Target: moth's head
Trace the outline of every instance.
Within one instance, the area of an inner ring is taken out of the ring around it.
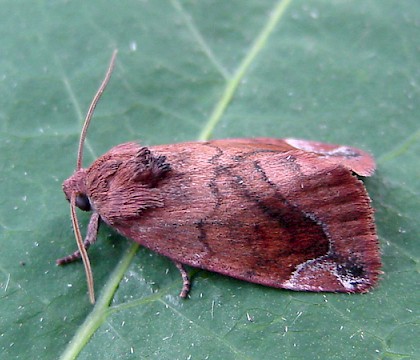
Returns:
[[[87,194],[86,183],[86,171],[87,170],[83,169],[78,170],[70,177],[63,182],[62,187],[65,194],[66,198],[69,202],[74,195],[75,197],[75,205],[80,209],[84,211],[91,211],[91,204],[89,198]]]

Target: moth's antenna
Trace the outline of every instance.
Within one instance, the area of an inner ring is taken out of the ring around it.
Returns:
[[[92,116],[97,104],[109,81],[114,67],[115,63],[116,56],[118,51],[115,49],[112,55],[109,66],[106,73],[105,77],[103,81],[95,95],[91,103],[86,116],[80,137],[77,158],[76,170],[80,170],[82,166],[83,149],[84,141],[86,137],[87,130],[89,126]]]
[[[105,76],[89,107],[80,136],[76,167],[76,171],[80,170],[82,166],[83,151],[83,147],[89,125],[97,104],[109,81],[114,67],[117,53],[117,50],[114,50]],[[84,245],[77,218],[76,211],[76,198],[77,194],[76,193],[71,196],[70,203],[71,218],[74,231],[79,252],[82,258],[87,279],[90,301],[93,305],[95,303],[94,284],[90,262]]]
[[[87,252],[84,245],[77,218],[76,213],[76,192],[71,196],[70,203],[71,219],[79,252],[82,258],[85,269],[88,287],[90,301],[93,305],[95,303],[94,286],[93,276],[89,259]]]

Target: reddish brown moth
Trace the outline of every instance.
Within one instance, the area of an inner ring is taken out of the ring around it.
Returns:
[[[356,175],[371,176],[375,169],[374,159],[368,154],[356,148],[304,140],[263,138],[249,139],[230,139],[183,143],[145,147],[133,142],[117,145],[100,157],[89,168],[82,168],[83,145],[94,108],[108,81],[114,65],[116,53],[114,53],[106,76],[89,109],[81,135],[75,173],[63,183],[63,189],[71,208],[71,215],[79,250],[71,255],[57,260],[57,264],[65,264],[82,257],[86,270],[91,301],[94,302],[92,273],[86,251],[96,239],[100,222],[105,222],[119,233],[172,260],[181,273],[183,281],[180,297],[186,297],[190,289],[190,281],[183,265],[189,265],[247,281],[272,287],[301,291],[320,291],[354,293],[367,292],[377,281],[381,265],[378,243],[370,200],[363,184]],[[76,207],[93,213],[83,242],[76,217]]]

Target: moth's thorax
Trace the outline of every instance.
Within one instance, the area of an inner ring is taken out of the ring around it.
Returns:
[[[118,222],[139,217],[144,210],[164,206],[160,186],[165,179],[167,184],[171,168],[165,157],[135,143],[126,143],[114,147],[94,161],[88,168],[79,170],[63,183],[63,189],[68,200],[75,196],[75,205],[83,211],[93,211],[100,215],[102,220],[112,226]]]
[[[86,194],[87,191],[86,186],[86,169],[81,169],[79,170],[78,170],[71,176],[63,182],[62,187],[65,194],[67,200],[70,200],[72,194]]]
[[[126,143],[117,146],[111,149],[93,162],[89,167],[80,169],[74,172],[74,174],[64,181],[62,187],[67,199],[70,200],[72,194],[83,194],[89,196],[91,186],[101,182],[103,186],[109,176],[113,176],[121,165],[134,156],[140,147],[138,144],[132,143]]]

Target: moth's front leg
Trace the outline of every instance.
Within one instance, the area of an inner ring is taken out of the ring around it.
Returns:
[[[91,216],[90,220],[88,225],[87,232],[84,242],[84,246],[86,250],[96,241],[98,231],[100,223],[100,217],[98,213],[94,212]],[[79,250],[74,251],[76,252],[62,258],[56,260],[56,265],[63,265],[72,262],[81,258]]]

